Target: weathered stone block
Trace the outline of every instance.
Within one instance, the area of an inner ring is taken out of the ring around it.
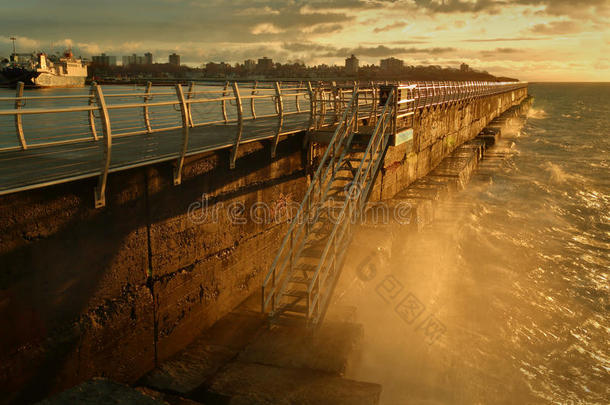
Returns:
[[[443,147],[444,142],[442,140],[438,140],[431,146],[430,153],[430,169],[432,169],[436,167],[441,161],[444,157],[443,152],[444,148]]]
[[[260,235],[241,241],[229,249],[194,263],[188,267],[155,280],[154,287],[157,307],[158,325],[158,351],[160,360],[167,358],[192,341],[201,331],[210,326],[218,319],[229,312],[261,286],[263,278],[270,266],[285,233],[286,225],[278,225]]]
[[[83,383],[51,398],[40,402],[39,405],[54,405],[77,404],[87,405],[116,404],[151,405],[163,405],[167,403],[154,398],[140,391],[104,378],[94,378],[94,379]]]
[[[304,368],[323,371],[342,376],[346,370],[350,356],[362,339],[363,330],[361,325],[347,322],[334,322],[326,321],[320,328],[314,331],[303,323],[276,326],[269,329],[263,329],[239,356],[237,361],[291,368]]]
[[[419,178],[425,176],[429,172],[430,168],[430,158],[431,148],[428,148],[421,151],[417,155],[417,162],[416,177]]]
[[[322,405],[372,405],[378,403],[382,387],[377,384],[360,382],[330,375],[324,372],[304,369],[294,369],[247,363],[236,362],[231,364],[214,378],[210,386],[210,391],[216,399],[228,404],[277,405],[317,404]]]

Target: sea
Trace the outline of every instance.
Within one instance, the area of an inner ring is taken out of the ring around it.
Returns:
[[[346,268],[339,285],[350,285],[349,291],[339,289],[335,305],[354,306],[356,321],[364,326],[364,338],[359,359],[350,366],[346,377],[382,384],[381,404],[610,404],[610,129],[610,83],[532,83],[528,91],[535,99],[524,124],[506,130],[502,140],[483,162],[465,189],[439,205],[435,221],[418,233],[399,236],[377,249],[389,252],[371,276],[357,278],[358,269]]]
[[[390,246],[377,246],[389,253],[373,279],[354,278],[349,291],[337,291],[336,305],[354,306],[356,320],[364,326],[364,336],[359,356],[348,369],[345,377],[382,384],[381,404],[395,405],[406,404],[610,404],[610,185],[610,83],[532,83],[528,90],[535,99],[524,124],[506,131],[496,151],[483,161],[466,189],[440,204],[435,221],[417,234],[396,238]],[[28,95],[87,94],[88,89],[63,90],[27,90]],[[0,140],[3,148],[16,144],[12,119],[2,126],[7,132]],[[389,277],[398,291],[391,301],[384,295]],[[125,88],[108,85],[108,93],[126,92]],[[0,89],[0,96],[11,97],[15,90]],[[358,270],[345,268],[343,279]]]

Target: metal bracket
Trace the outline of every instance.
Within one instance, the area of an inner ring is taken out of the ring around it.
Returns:
[[[189,127],[188,108],[181,85],[176,83],[176,89],[177,97],[179,102],[182,120],[182,145],[178,159],[174,167],[173,180],[174,185],[178,185],[181,184],[181,176],[184,163],[185,155],[188,147]]]
[[[250,101],[251,110],[252,118],[255,119],[256,119],[255,105],[255,96],[257,92],[258,81],[255,81],[254,84],[253,88],[251,93],[252,97]]]
[[[27,144],[24,135],[22,122],[22,118],[21,114],[15,114],[15,124],[17,136],[22,149],[25,150],[27,149]],[[22,82],[18,82],[16,88],[16,95],[17,99],[15,101],[15,109],[19,111],[24,104],[21,99],[23,97],[24,83]]]
[[[146,129],[147,133],[151,133],[152,131],[150,120],[149,112],[149,108],[146,104],[143,108],[143,112],[144,122]],[[148,103],[149,99],[151,98],[150,96],[152,85],[153,84],[149,81],[147,84],[146,90],[146,94],[144,97],[144,104]]]
[[[309,121],[308,128],[303,139],[303,143],[302,148],[306,148],[309,142],[309,136],[310,132],[314,129],[314,122],[315,112],[317,107],[315,98],[316,96],[313,89],[310,80],[307,83],[307,90],[309,94],[310,104],[310,117]]]
[[[191,107],[193,106],[189,103],[188,105],[187,103],[187,109],[188,115],[187,113],[188,119],[188,123],[190,127],[194,127],[194,125],[192,116],[192,112]],[[194,81],[190,81],[187,98],[189,100],[193,98],[194,89],[195,85]]]
[[[96,130],[95,123],[95,118],[94,110],[90,110],[88,114],[88,118],[91,132],[94,140],[97,141],[99,138]],[[88,102],[89,106],[95,104],[95,87],[98,83],[92,81],[90,91],[90,96]]]
[[[105,206],[105,195],[107,180],[111,159],[112,136],[111,131],[111,126],[107,107],[103,93],[101,88],[98,84],[94,84],[93,88],[95,93],[97,104],[100,110],[100,117],[102,124],[104,142],[102,143],[103,151],[102,170],[98,179],[98,184],[94,190],[95,204],[95,208],[100,208]]]
[[[238,128],[234,146],[231,151],[230,160],[230,168],[234,170],[237,156],[237,152],[241,138],[243,130],[243,109],[242,102],[239,91],[238,87],[237,82],[233,82],[233,90],[236,100],[236,105],[238,120]]]
[[[278,112],[278,125],[276,134],[272,144],[271,157],[275,158],[278,143],[283,124],[284,109],[280,86],[279,82],[275,82],[274,86],[276,93],[276,97],[277,103],[276,108]]]
[[[302,82],[299,82],[298,86],[296,90],[295,100],[296,108],[297,112],[301,113],[301,108],[299,102],[299,94],[301,90],[302,86]]]
[[[229,123],[228,122],[227,112],[226,107],[226,102],[225,97],[227,96],[226,91],[228,88],[229,82],[227,81],[224,86],[222,97],[223,98],[221,102],[222,113],[225,124]]]

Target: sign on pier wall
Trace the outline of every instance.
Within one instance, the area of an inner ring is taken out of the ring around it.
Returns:
[[[410,128],[396,133],[393,137],[392,141],[391,142],[391,146],[397,146],[413,139],[413,128]]]

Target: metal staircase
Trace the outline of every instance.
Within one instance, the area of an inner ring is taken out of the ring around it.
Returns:
[[[345,107],[341,101],[322,93],[318,98],[316,109],[323,114],[326,109],[324,103],[334,103],[335,129],[298,211],[293,219],[276,257],[263,283],[262,294],[262,310],[272,317],[293,317],[304,318],[315,325],[323,319],[352,237],[352,227],[361,217],[391,137],[396,127],[397,112],[404,114],[407,100],[412,110],[413,99],[396,100],[396,85],[378,93],[376,89],[359,89],[354,86],[351,99]],[[363,136],[369,143],[357,142]],[[339,110],[343,111],[339,119],[335,113]],[[314,122],[323,122],[326,118],[322,117]]]

